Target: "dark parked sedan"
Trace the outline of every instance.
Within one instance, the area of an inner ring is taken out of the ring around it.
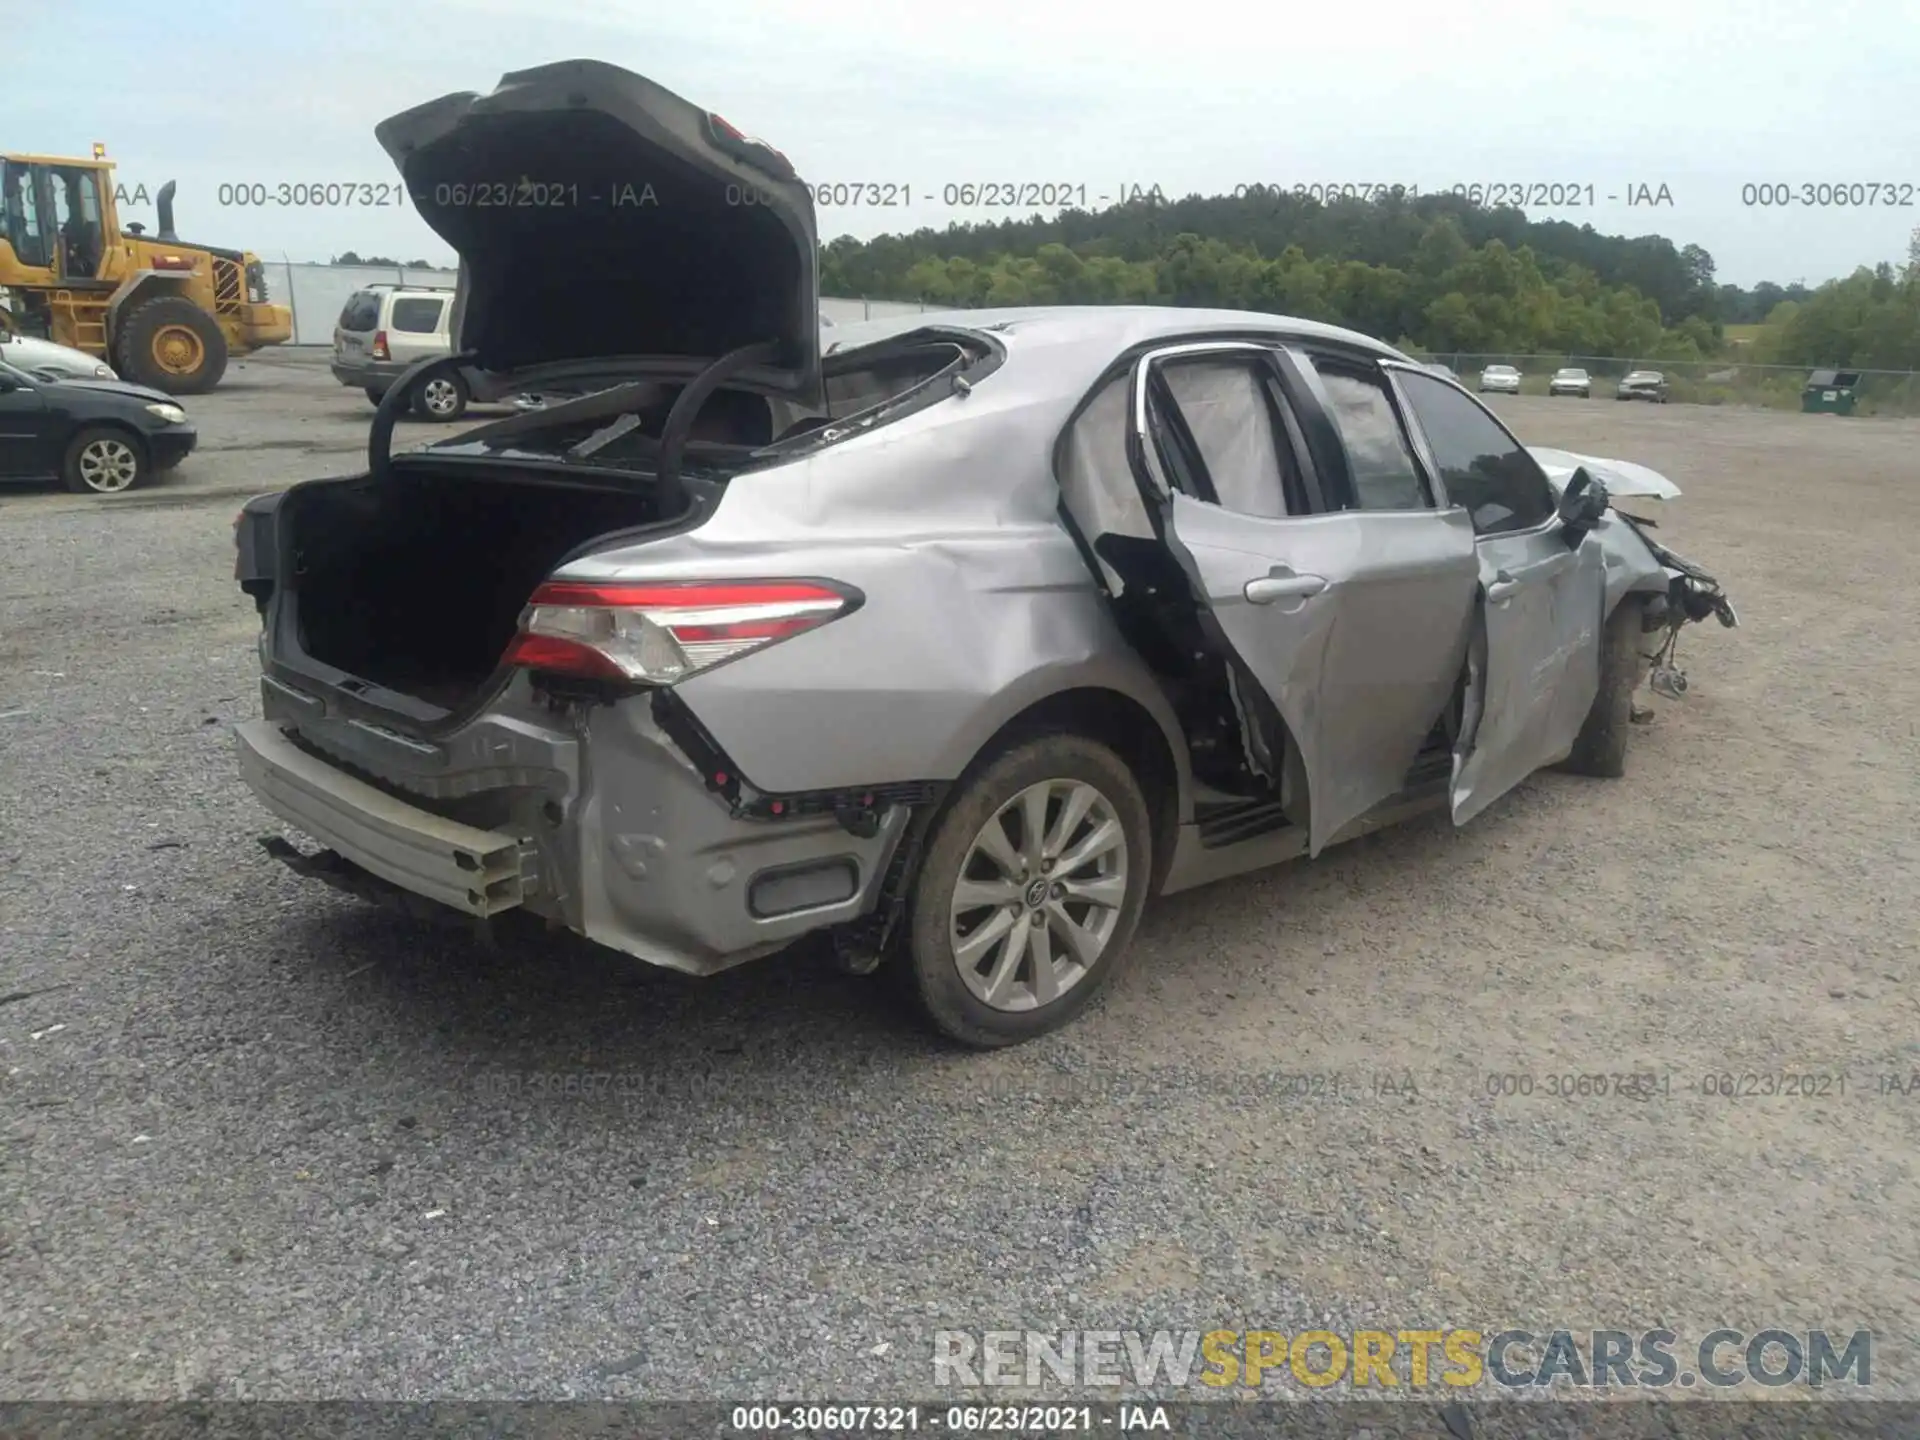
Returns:
[[[1639,399],[1659,403],[1667,403],[1669,391],[1668,381],[1661,372],[1646,370],[1636,370],[1623,377],[1618,386],[1617,397],[1621,401]]]
[[[176,464],[192,451],[198,436],[184,409],[164,392],[117,381],[43,379],[0,362],[0,480],[59,481],[78,493],[116,494],[130,489]]]

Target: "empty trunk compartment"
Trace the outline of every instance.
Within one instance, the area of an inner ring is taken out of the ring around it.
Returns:
[[[492,473],[452,467],[440,472],[405,465],[380,481],[364,478],[310,483],[289,491],[279,513],[279,530],[300,647],[309,659],[445,709],[459,708],[494,673],[533,591],[569,553],[600,536],[673,528],[692,508],[668,516],[639,475],[624,489],[548,480],[535,474]]]

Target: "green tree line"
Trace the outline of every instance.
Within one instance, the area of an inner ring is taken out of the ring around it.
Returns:
[[[1715,283],[1713,258],[1700,247],[1657,236],[1619,237],[1559,221],[1529,221],[1519,209],[1490,209],[1450,195],[1337,201],[1263,192],[1235,197],[1139,198],[1105,209],[856,240],[845,236],[822,246],[822,293],[959,306],[1138,303],[1262,310],[1337,323],[1428,353],[1554,353],[1685,361],[1725,354],[1723,324],[1768,322],[1750,358],[1785,364],[1886,364],[1914,353],[1911,264],[1897,274],[1890,265],[1812,290],[1764,283],[1749,289]]]
[[[1658,303],[1630,284],[1609,284],[1584,264],[1543,258],[1529,243],[1514,248],[1496,236],[1474,246],[1454,216],[1441,215],[1425,222],[1410,252],[1389,264],[1333,253],[1314,256],[1295,242],[1268,256],[1256,244],[1188,231],[1174,232],[1149,256],[1131,259],[1096,241],[1079,248],[1054,239],[1025,252],[943,255],[916,248],[889,254],[887,272],[865,263],[894,236],[865,243],[839,239],[824,248],[822,292],[963,306],[1136,303],[1260,310],[1337,323],[1430,352],[1532,353],[1546,352],[1690,359],[1715,353],[1721,341],[1717,322],[1697,312],[1668,325]]]
[[[1751,347],[1754,363],[1818,366],[1829,365],[1861,369],[1920,370],[1920,231],[1914,232],[1905,263],[1897,268],[1891,262],[1856,270],[1850,277],[1826,283],[1798,300],[1786,299],[1775,306]]]

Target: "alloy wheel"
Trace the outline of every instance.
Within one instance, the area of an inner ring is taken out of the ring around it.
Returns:
[[[130,487],[138,477],[139,465],[138,457],[128,442],[110,437],[93,439],[80,451],[77,464],[81,480],[88,489],[100,493],[118,493]]]
[[[1023,789],[996,812],[975,837],[960,868],[950,906],[949,935],[955,965],[966,988],[987,1007],[1006,1012],[1028,1011],[1052,1003],[1084,980],[1106,950],[1119,922],[1128,889],[1128,848],[1123,827],[1113,804],[1098,788],[1081,780],[1046,780]]]
[[[437,377],[426,382],[421,393],[423,406],[433,417],[444,418],[451,415],[457,410],[459,403],[458,390],[451,381],[443,377]]]

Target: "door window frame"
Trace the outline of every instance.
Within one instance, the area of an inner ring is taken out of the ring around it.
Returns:
[[[1284,395],[1266,346],[1231,346],[1171,355],[1155,353],[1142,368],[1148,430],[1154,437],[1152,458],[1161,469],[1151,477],[1157,485],[1168,485],[1173,470],[1187,473],[1196,483],[1175,486],[1183,495],[1225,511],[1265,519],[1293,519],[1313,514],[1316,489],[1309,481],[1297,421]],[[1277,514],[1243,510],[1221,499],[1218,480],[1167,375],[1172,368],[1212,361],[1243,366],[1256,387],[1266,410],[1266,440],[1273,448],[1274,469],[1279,489]]]
[[[1407,362],[1382,359],[1379,364],[1403,409],[1403,414],[1412,420],[1408,433],[1418,448],[1416,452],[1427,469],[1442,508],[1464,508],[1461,502],[1452,498],[1446,490],[1443,471],[1433,451],[1423,426],[1418,423],[1418,411],[1400,385],[1401,374],[1419,376],[1453,389],[1491,421],[1533,468],[1548,498],[1549,508],[1545,519],[1523,528],[1484,532],[1475,529],[1476,544],[1519,536],[1530,536],[1544,532],[1558,524],[1558,493],[1542,467],[1528,448],[1495,413],[1462,385]]]
[[[1415,477],[1425,492],[1427,503],[1417,506],[1363,507],[1349,470],[1345,508],[1367,514],[1407,514],[1436,513],[1451,508],[1430,451],[1426,448],[1407,397],[1401,393],[1391,369],[1414,369],[1386,359],[1361,359],[1333,350],[1308,350],[1308,356],[1316,366],[1323,357],[1337,370],[1344,369],[1364,383],[1377,383],[1385,397],[1413,465]],[[1329,417],[1338,429],[1330,396],[1323,396]]]
[[[1324,398],[1302,381],[1318,382],[1304,356],[1288,347],[1284,336],[1269,340],[1220,339],[1175,341],[1146,349],[1133,360],[1127,443],[1130,463],[1153,483],[1162,505],[1176,490],[1156,445],[1143,445],[1140,437],[1153,432],[1153,388],[1165,363],[1215,357],[1244,358],[1260,367],[1268,396],[1275,445],[1286,444],[1300,477],[1306,507],[1296,514],[1289,496],[1287,514],[1276,518],[1299,519],[1339,511],[1328,499],[1327,459],[1337,459],[1336,485],[1346,484],[1344,451],[1324,452],[1326,436],[1315,446],[1315,427],[1331,424]],[[1220,506],[1214,497],[1189,494],[1188,498]],[[1329,432],[1338,445],[1336,430]]]

